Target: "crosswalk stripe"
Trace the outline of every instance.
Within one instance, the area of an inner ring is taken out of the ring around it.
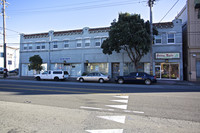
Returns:
[[[127,116],[96,116],[99,118],[106,119],[107,120],[114,121],[119,123],[123,123],[124,125],[126,117]]]
[[[109,100],[111,101],[124,103],[128,103],[128,100]]]
[[[130,97],[128,96],[114,96],[112,97],[121,98],[128,99]]]
[[[106,106],[114,108],[125,109],[127,109],[127,105],[104,105]]]

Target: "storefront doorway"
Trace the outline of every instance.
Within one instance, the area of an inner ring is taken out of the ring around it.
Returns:
[[[180,78],[180,71],[179,64],[177,63],[156,63],[155,69],[156,77],[159,79],[174,79],[179,80]]]
[[[119,76],[120,72],[119,64],[120,65],[119,63],[112,63],[112,77],[115,78],[117,76]]]
[[[161,66],[160,65],[156,65],[155,68],[155,72],[156,78],[160,79],[161,77]]]

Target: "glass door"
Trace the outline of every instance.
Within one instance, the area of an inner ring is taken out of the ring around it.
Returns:
[[[156,78],[159,78],[160,80],[161,76],[161,66],[160,65],[156,65],[155,68],[155,72]]]

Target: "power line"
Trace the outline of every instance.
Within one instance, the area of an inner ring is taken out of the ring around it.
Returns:
[[[160,23],[168,14],[174,7],[178,2],[179,0],[176,1],[176,2],[165,15],[159,22]]]
[[[11,31],[16,33],[21,34],[20,32],[10,29],[6,28],[6,30]],[[0,27],[2,30],[3,28],[4,27]],[[1,34],[1,33],[0,32],[0,34]]]
[[[125,1],[121,2],[123,1],[112,3],[114,2],[99,4],[88,5],[82,6],[78,6],[80,5],[78,4],[75,5],[79,5],[75,7],[68,6],[70,5],[65,6],[50,7],[44,8],[32,9],[28,9],[24,11],[23,10],[21,11],[16,11],[13,13],[27,13],[34,12],[38,12],[42,13],[41,12],[60,11],[66,11],[83,10],[90,9],[99,8],[106,7],[119,6],[120,4],[120,6],[136,3],[140,3],[145,2],[147,1],[135,0],[136,1],[130,0],[126,0],[128,1]],[[89,2],[87,3],[91,3],[93,2]],[[57,7],[58,7],[59,7],[58,9]],[[60,7],[62,7],[61,9]]]

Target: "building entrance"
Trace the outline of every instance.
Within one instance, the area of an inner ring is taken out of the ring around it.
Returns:
[[[113,78],[117,76],[119,76],[120,72],[119,64],[120,65],[119,63],[112,63],[112,76]]]

